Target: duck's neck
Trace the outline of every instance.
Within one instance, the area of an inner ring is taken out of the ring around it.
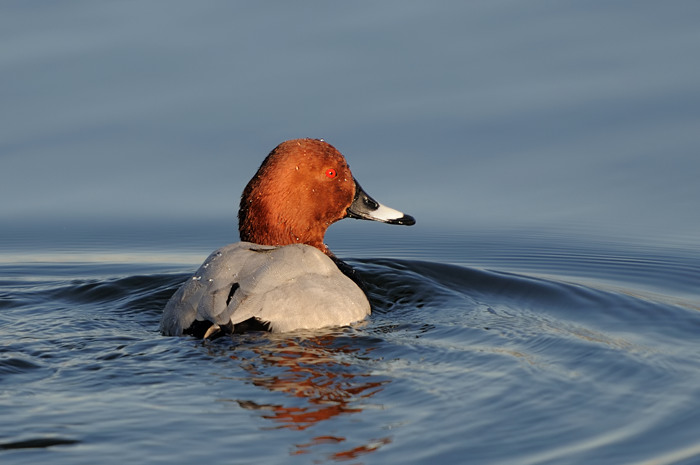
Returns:
[[[295,244],[306,244],[317,248],[327,255],[333,256],[328,247],[324,244],[323,239],[325,230],[319,230],[315,231],[309,230],[300,231],[291,224],[277,222],[273,223],[269,221],[262,221],[260,217],[255,216],[251,216],[249,211],[240,221],[239,229],[240,239],[244,241],[262,245],[281,246]]]

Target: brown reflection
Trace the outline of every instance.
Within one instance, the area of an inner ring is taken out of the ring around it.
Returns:
[[[270,336],[269,343],[247,348],[255,353],[256,357],[229,355],[233,359],[239,360],[242,366],[249,374],[253,384],[270,391],[287,393],[291,402],[283,404],[261,404],[247,400],[237,400],[238,404],[243,408],[263,411],[262,417],[271,420],[277,428],[284,428],[301,431],[341,415],[361,413],[366,400],[382,390],[384,385],[389,381],[367,373],[365,364],[359,362],[367,358],[372,348],[359,348],[350,344],[341,344],[333,334],[306,338],[277,338]],[[390,437],[385,437],[330,454],[329,459],[341,461],[352,459],[374,451],[391,441]],[[296,444],[292,455],[309,453],[314,448],[322,445],[347,443],[348,439],[343,436],[321,435],[301,444]]]

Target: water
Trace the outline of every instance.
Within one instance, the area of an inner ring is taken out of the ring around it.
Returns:
[[[193,463],[353,463],[690,464],[700,462],[700,404],[700,350],[696,342],[700,324],[700,248],[681,243],[655,244],[576,235],[570,231],[488,230],[439,232],[358,222],[329,231],[330,245],[359,269],[367,280],[374,313],[364,324],[325,332],[282,335],[255,333],[209,342],[158,335],[159,314],[168,298],[206,255],[205,247],[230,233],[225,226],[206,237],[151,228],[136,241],[111,227],[112,234],[124,238],[110,247],[83,235],[76,228],[45,255],[31,251],[37,239],[26,233],[12,244],[24,254],[5,253],[0,268],[0,411],[0,453],[3,463]],[[146,250],[160,236],[164,245]],[[371,231],[358,235],[361,225]]]
[[[1,2],[0,7],[0,52],[0,198],[0,218],[6,220],[117,218],[130,222],[156,218],[233,217],[238,196],[266,154],[282,140],[303,137],[323,137],[345,154],[359,182],[374,198],[438,228],[448,223],[466,228],[507,220],[511,224],[570,223],[671,234],[700,234],[700,216],[696,215],[700,167],[700,61],[696,59],[700,42],[700,2],[679,0],[669,4],[648,0],[555,4],[547,0],[444,1],[439,5],[418,1],[300,6],[283,2],[245,6],[225,1],[156,0],[136,6],[129,2]]]
[[[0,462],[13,464],[174,463],[405,463],[685,465],[700,463],[700,374],[697,341],[700,303],[700,182],[699,5],[698,1],[518,2],[510,0],[307,4],[158,0],[147,2],[0,2],[0,393]],[[213,249],[237,240],[235,210],[241,190],[267,153],[283,139],[321,136],[345,153],[357,179],[376,200],[417,217],[411,229],[348,220],[332,227],[326,239],[332,250],[358,268],[368,280],[374,313],[364,324],[317,334],[249,335],[211,342],[161,337],[156,330],[165,301]]]

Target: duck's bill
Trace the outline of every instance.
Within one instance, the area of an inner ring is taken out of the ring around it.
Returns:
[[[364,191],[357,181],[355,181],[356,190],[354,199],[347,211],[347,217],[361,219],[376,221],[392,224],[407,225],[411,225],[415,224],[415,219],[411,216],[391,208],[383,205],[376,201]]]

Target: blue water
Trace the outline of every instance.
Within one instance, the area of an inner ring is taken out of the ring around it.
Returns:
[[[487,1],[298,3],[165,0],[106,2],[0,2],[0,348],[0,464],[186,463],[404,463],[700,465],[700,361],[697,337],[700,327],[700,91],[700,2],[635,0],[570,2],[493,0]],[[171,294],[213,249],[237,240],[235,214],[240,193],[267,153],[282,140],[321,136],[343,152],[360,184],[377,200],[414,216],[418,224],[408,229],[354,220],[333,225],[326,238],[331,249],[358,269],[368,282],[374,313],[364,324],[317,334],[252,334],[211,342],[158,335],[160,312]]]
[[[364,324],[325,332],[281,335],[254,333],[205,343],[188,337],[168,338],[158,335],[159,314],[170,295],[206,255],[206,246],[230,233],[225,224],[207,236],[187,235],[187,227],[142,228],[138,241],[112,227],[113,247],[106,247],[107,232],[94,239],[94,228],[78,228],[50,247],[28,233],[14,239],[12,253],[5,249],[0,266],[0,457],[3,463],[195,463],[348,463],[691,464],[700,462],[700,348],[696,342],[700,326],[700,247],[679,243],[661,245],[576,235],[573,231],[493,230],[436,232],[357,222],[330,230],[327,242],[365,276],[374,312]],[[358,234],[358,227],[370,227],[370,233]]]

